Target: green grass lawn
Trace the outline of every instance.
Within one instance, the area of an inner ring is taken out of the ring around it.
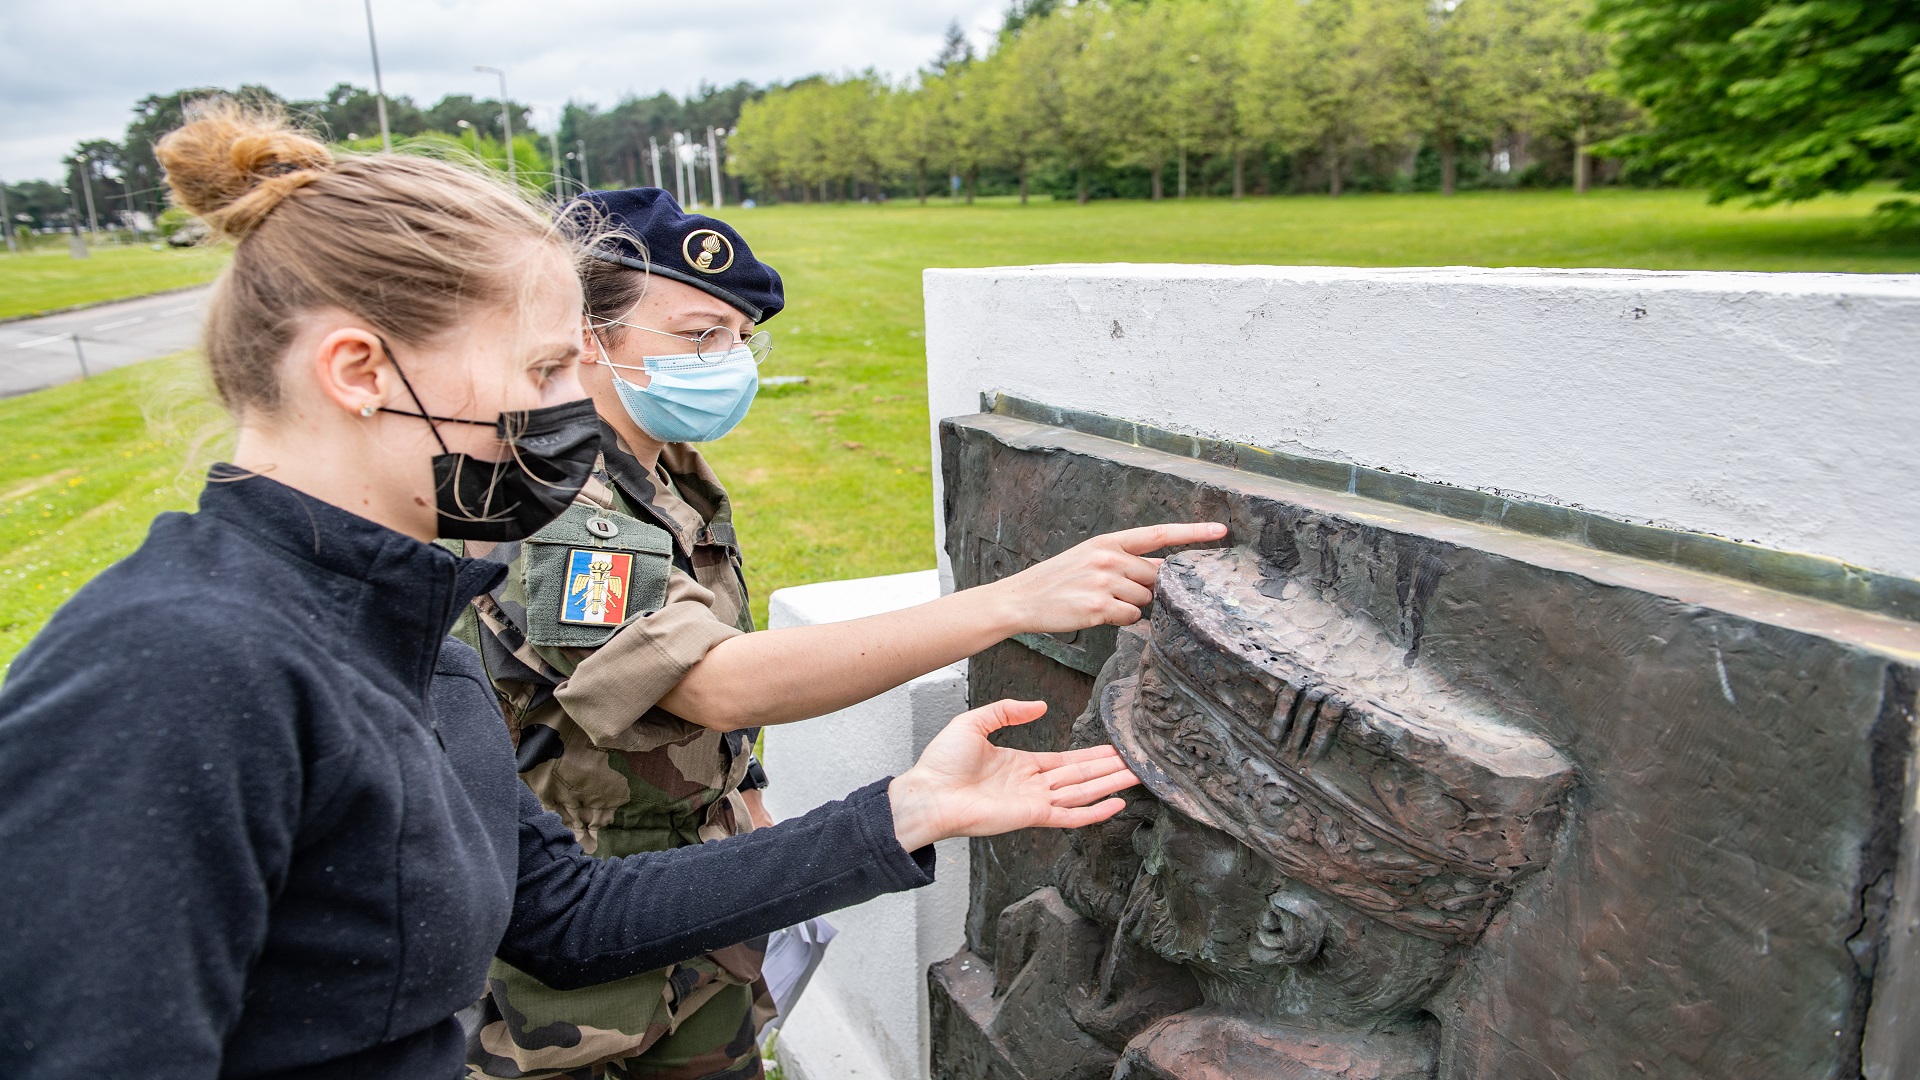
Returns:
[[[89,259],[74,260],[64,243],[57,246],[40,246],[23,253],[7,253],[0,247],[0,319],[28,316],[80,305],[138,296],[211,281],[226,263],[226,251],[219,249],[154,250],[140,245],[105,245],[93,249]]]
[[[759,620],[771,589],[811,581],[922,569],[933,564],[920,274],[924,267],[1092,261],[1529,266],[1920,272],[1920,238],[1873,237],[1864,232],[1865,215],[1882,196],[1867,194],[1760,212],[1707,207],[1695,193],[1606,191],[1579,200],[1565,192],[1347,197],[1175,202],[948,206],[781,206],[725,214],[787,281],[789,309],[769,325],[777,345],[764,373],[808,375],[808,385],[767,389],[742,427],[710,450],[735,495]],[[205,442],[189,467],[189,452],[213,415],[187,361],[166,361],[0,403],[0,661],[10,658],[72,587],[135,545],[155,511],[191,505],[199,470],[220,445]]]
[[[98,377],[0,401],[0,573],[0,665],[11,659],[64,599],[99,570],[136,548],[157,512],[192,506],[204,471],[191,463],[213,461],[222,447],[226,418],[209,400],[197,358],[185,355],[113,371]]]

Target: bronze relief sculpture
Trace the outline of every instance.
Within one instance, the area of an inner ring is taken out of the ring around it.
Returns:
[[[1301,582],[1278,577],[1245,552],[1223,551],[1177,555],[1165,564],[1148,634],[1131,634],[1115,661],[1137,654],[1137,667],[1095,688],[1100,730],[1128,760],[1160,807],[1132,828],[1137,867],[1118,908],[1082,858],[1066,864],[1060,887],[1068,904],[1095,919],[1108,914],[1124,940],[1191,970],[1206,1006],[1162,1019],[1122,1048],[1128,1075],[1188,1075],[1196,1041],[1215,1047],[1243,1069],[1261,1061],[1283,1076],[1430,1076],[1437,1032],[1421,1009],[1515,888],[1543,867],[1553,844],[1573,775],[1570,765],[1544,740],[1461,708],[1441,681],[1414,664],[1364,617],[1349,616]],[[1340,1068],[1322,1067],[1331,1052]]]
[[[1901,1077],[1920,1040],[1900,1019],[1920,998],[1912,942],[1920,925],[1912,732],[1920,675],[1920,621],[1721,582],[1702,574],[1375,502],[1226,468],[1206,446],[1186,457],[1059,424],[999,414],[945,422],[948,546],[960,585],[994,579],[1065,547],[1089,529],[1206,517],[1231,523],[1227,543],[1167,559],[1149,621],[1116,633],[1025,639],[977,656],[968,673],[974,698],[1044,697],[1056,714],[1008,738],[1033,749],[1112,741],[1143,781],[1121,816],[1068,837],[1022,836],[974,843],[967,949],[930,972],[934,1076],[954,1080],[1505,1080],[1510,1077]]]

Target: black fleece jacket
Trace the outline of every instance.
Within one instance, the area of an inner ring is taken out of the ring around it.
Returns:
[[[17,659],[0,696],[0,1075],[12,1079],[101,1076],[451,1078],[461,1073],[462,1036],[452,1014],[479,997],[492,954],[566,989],[658,968],[873,896],[930,882],[931,850],[908,855],[895,841],[884,782],[775,828],[716,843],[607,861],[587,858],[517,778],[506,730],[472,651],[444,637],[455,615],[501,571],[403,536],[269,480],[216,469],[197,514],[163,514],[140,549],[81,590]]]

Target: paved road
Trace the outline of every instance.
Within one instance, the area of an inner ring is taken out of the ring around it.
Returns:
[[[80,378],[81,372],[74,336],[78,336],[78,350],[91,374],[178,352],[196,345],[210,286],[108,304],[68,313],[0,324],[0,397],[16,395]]]

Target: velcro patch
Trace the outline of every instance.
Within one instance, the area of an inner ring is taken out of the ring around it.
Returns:
[[[574,625],[597,626],[617,626],[624,622],[632,583],[632,555],[625,552],[576,548],[570,550],[566,573],[567,588],[561,599],[560,622]]]

